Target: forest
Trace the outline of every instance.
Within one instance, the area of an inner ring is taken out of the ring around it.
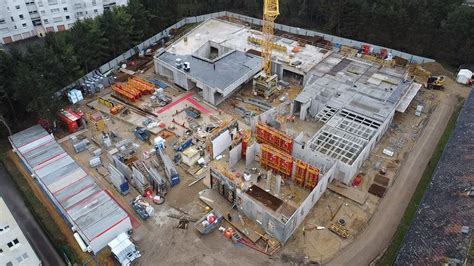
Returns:
[[[115,8],[95,18],[77,21],[71,30],[47,34],[42,44],[31,45],[24,51],[11,49],[7,52],[0,51],[0,121],[4,121],[15,131],[33,123],[39,118],[52,118],[63,102],[53,96],[55,92],[125,51],[185,17],[226,10],[255,17],[262,17],[263,0],[130,0],[128,6]],[[463,5],[463,0],[280,0],[280,14],[276,22],[319,31],[392,48],[435,59],[439,62],[454,69],[460,65],[474,63],[474,8]],[[1,134],[6,135],[8,131],[2,127]]]

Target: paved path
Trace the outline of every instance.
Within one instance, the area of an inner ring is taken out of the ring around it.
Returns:
[[[364,231],[360,233],[357,237],[350,245],[346,247],[333,259],[327,265],[367,265],[383,252],[389,245],[393,236],[395,233],[407,206],[417,186],[425,168],[428,163],[447,124],[453,112],[456,101],[453,97],[443,97],[436,109],[433,113],[427,125],[410,153],[393,185],[388,190],[384,198],[382,199],[377,211],[372,218]]]
[[[8,174],[1,164],[0,166],[0,193],[26,237],[33,248],[44,265],[52,265],[56,266],[65,265],[63,260],[56,251],[46,235],[34,218],[29,210],[26,206],[20,193]]]

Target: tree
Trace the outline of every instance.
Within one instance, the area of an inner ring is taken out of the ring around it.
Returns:
[[[75,53],[77,59],[86,73],[103,64],[107,57],[106,48],[107,50],[107,40],[104,36],[104,34],[99,25],[97,20],[89,19],[76,22],[70,31],[70,42],[72,43]]]
[[[130,15],[132,19],[133,29],[132,27],[133,34],[133,38],[134,44],[140,43],[149,37],[153,35],[153,32],[150,26],[150,22],[151,16],[147,9],[143,5],[140,0],[130,0],[127,7],[127,11]]]
[[[23,60],[16,69],[15,78],[13,82],[13,86],[18,88],[15,92],[15,98],[19,100],[25,107],[27,112],[30,112],[38,118],[45,118],[50,119],[54,117],[58,109],[62,107],[63,103],[56,95],[57,91],[62,88],[63,82],[58,74],[62,73],[63,66],[59,59],[51,49],[38,45],[34,45],[28,48]]]
[[[131,15],[127,13],[125,7],[115,7],[112,11],[106,10],[102,16],[98,18],[99,22],[101,31],[104,32],[104,36],[107,40],[107,51],[108,55],[112,58],[116,57],[128,49],[132,48],[133,42],[133,26],[132,19]]]

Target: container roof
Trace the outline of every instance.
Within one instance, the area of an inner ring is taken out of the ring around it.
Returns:
[[[11,144],[16,147],[28,147],[28,149],[20,149],[19,152],[33,171],[35,176],[52,197],[52,200],[63,215],[67,216],[88,243],[108,230],[123,220],[128,218],[128,214],[113,200],[111,196],[99,187],[91,176],[87,174],[45,130],[38,125],[21,132],[17,133],[10,137]]]

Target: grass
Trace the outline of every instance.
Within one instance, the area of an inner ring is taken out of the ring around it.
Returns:
[[[55,222],[49,214],[47,210],[38,199],[25,179],[25,178],[16,167],[16,166],[10,158],[6,156],[3,143],[0,146],[1,149],[0,156],[4,167],[22,194],[26,205],[34,217],[48,237],[60,255],[66,255],[71,263],[79,262],[78,257],[68,245],[67,240],[63,235]]]
[[[452,133],[456,125],[457,119],[462,108],[460,104],[452,115],[444,132],[440,139],[428,165],[427,166],[424,171],[421,179],[417,186],[416,190],[411,199],[390,245],[382,257],[377,263],[377,265],[393,265],[404,238],[415,216],[424,194],[431,181],[438,163]]]

